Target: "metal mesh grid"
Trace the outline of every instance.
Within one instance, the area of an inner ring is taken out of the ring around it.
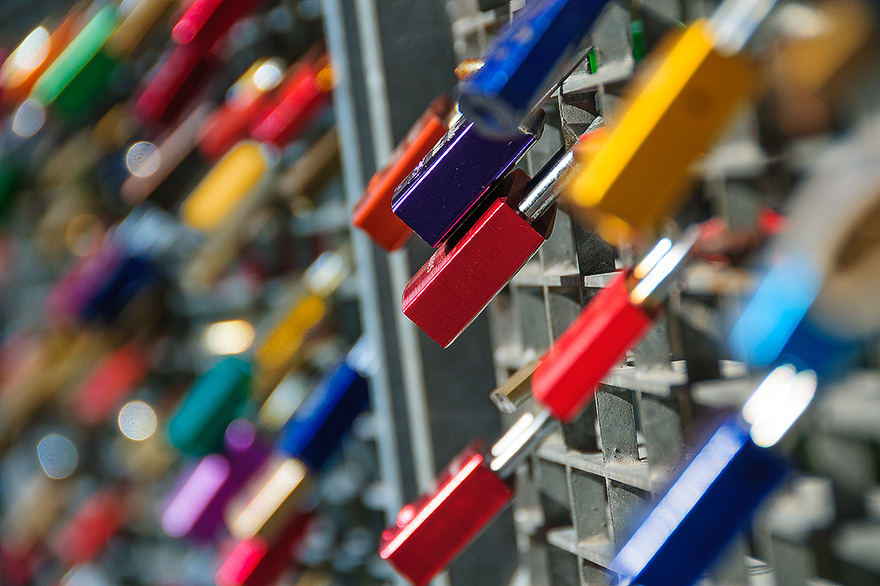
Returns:
[[[700,445],[700,434],[718,414],[740,406],[757,381],[745,377],[745,368],[719,354],[726,338],[723,316],[732,312],[750,277],[743,269],[717,270],[697,265],[686,275],[682,292],[671,299],[669,310],[628,358],[626,365],[607,377],[588,412],[545,442],[517,476],[516,525],[522,572],[535,586],[599,585],[614,581],[607,568],[615,552],[637,525],[646,505],[673,478],[681,462]],[[716,566],[705,583],[761,585],[834,584],[815,576],[833,576],[843,584],[876,584],[880,579],[880,537],[876,433],[860,434],[842,422],[851,416],[865,425],[876,413],[855,406],[880,398],[880,379],[873,372],[848,379],[832,396],[835,405],[807,426],[793,447],[800,473],[768,505]],[[559,211],[554,232],[538,253],[489,307],[496,375],[499,384],[547,350],[615,270],[643,252],[607,244]],[[550,124],[521,165],[531,175],[562,145],[584,131],[594,116],[613,116],[622,83],[631,77],[635,65],[630,44],[630,10],[611,4],[591,37],[600,68],[591,74],[584,63],[563,85],[555,107],[560,123]],[[749,111],[700,165],[695,208],[723,217],[731,227],[756,225],[759,206],[777,201],[804,166],[789,159],[785,171],[768,170],[767,158],[753,131],[756,114]],[[523,2],[482,13],[466,2],[457,2],[453,12],[455,49],[459,59],[478,57],[494,33]],[[712,6],[697,2],[660,1],[647,3],[651,18],[671,26],[676,19],[707,14]]]

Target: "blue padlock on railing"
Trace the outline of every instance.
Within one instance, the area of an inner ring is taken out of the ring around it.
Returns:
[[[602,12],[608,0],[531,0],[485,51],[483,58],[483,66],[465,79],[460,86],[459,108],[465,116],[475,121],[481,131],[491,134],[508,135],[514,132],[528,114],[561,80],[574,64],[572,60],[578,45]]]
[[[811,402],[817,386],[817,376],[811,371],[798,371],[788,364],[777,368],[766,377],[739,414],[726,419],[683,472],[612,561],[611,570],[617,574],[619,586],[692,586],[747,522],[761,503],[785,479],[787,468],[785,460],[770,449],[782,438]]]
[[[299,459],[312,471],[320,470],[332,455],[358,416],[369,408],[368,381],[353,363],[351,354],[323,378],[285,424],[277,443],[277,450],[286,457]]]

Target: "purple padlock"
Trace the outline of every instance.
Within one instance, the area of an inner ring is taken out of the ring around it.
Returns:
[[[47,316],[52,322],[68,323],[73,322],[83,309],[95,295],[101,287],[113,273],[124,261],[124,253],[109,237],[99,250],[89,256],[81,258],[61,280],[48,296],[46,303],[46,310]]]
[[[460,116],[447,133],[396,190],[392,202],[392,211],[431,247],[438,247],[485,196],[491,187],[532,145],[539,138],[543,125],[543,111],[539,111],[512,137],[490,138],[480,134],[470,120]]]
[[[161,518],[162,528],[172,537],[189,539],[198,542],[212,541],[223,524],[223,511],[226,505],[239,491],[268,458],[271,449],[259,439],[253,426],[247,420],[239,419],[230,424],[225,434],[223,454],[211,454],[203,458],[197,465],[184,470],[166,502]]]

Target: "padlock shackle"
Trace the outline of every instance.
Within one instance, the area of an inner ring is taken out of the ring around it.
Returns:
[[[668,239],[664,238],[655,247],[633,270],[632,274],[635,278],[635,284],[630,287],[630,302],[634,305],[646,308],[653,311],[660,307],[668,297],[671,286],[676,279],[687,265],[686,261],[691,250],[699,239],[700,233],[700,228],[696,226],[689,229],[680,241],[674,244]],[[663,247],[667,248],[664,252]]]
[[[529,183],[527,194],[517,207],[518,213],[531,223],[535,222],[549,210],[558,198],[563,189],[574,175],[582,166],[573,149],[566,150],[564,146],[558,150],[532,179]],[[584,137],[604,126],[604,118],[600,116],[594,119],[582,136]]]
[[[777,0],[724,0],[712,15],[709,21],[709,28],[711,32],[712,42],[716,50],[723,54],[732,55],[742,50],[777,2]]]
[[[492,459],[489,465],[490,469],[500,478],[505,480],[511,477],[519,466],[528,456],[532,454],[540,443],[558,428],[559,423],[552,415],[546,408],[536,415],[525,413],[491,448]]]

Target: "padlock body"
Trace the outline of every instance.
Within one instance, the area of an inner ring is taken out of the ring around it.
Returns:
[[[254,9],[258,3],[251,0],[195,0],[189,6],[172,30],[172,40],[181,45],[198,42],[210,49],[232,26],[238,20]]]
[[[285,425],[278,442],[278,451],[288,457],[296,458],[304,463],[313,471],[320,470],[336,450],[358,416],[369,408],[369,397],[367,380],[344,361],[318,383],[306,399],[297,409]]]
[[[692,586],[745,524],[764,498],[783,481],[786,471],[785,462],[768,449],[760,447],[753,442],[744,423],[735,418],[729,418],[718,430],[692,461],[629,541],[623,547],[611,564],[611,569],[619,574],[624,583],[646,586]]]
[[[455,236],[441,246],[408,283],[403,294],[403,312],[437,343],[444,347],[448,347],[510,280],[538,249],[551,232],[555,218],[555,208],[544,214],[533,226],[517,212],[516,207],[526,192],[528,177],[522,170],[514,169],[492,193],[502,192],[502,196],[494,200],[489,208],[461,237]]]
[[[432,102],[428,109],[416,123],[392,154],[386,166],[372,177],[353,213],[353,225],[370,235],[371,239],[387,251],[397,250],[407,242],[412,233],[409,227],[392,212],[392,199],[396,189],[447,132],[446,118],[451,110],[452,105],[447,97],[443,96]]]
[[[490,188],[528,149],[536,140],[535,134],[519,131],[510,138],[492,139],[479,134],[471,121],[461,118],[398,188],[392,200],[392,211],[430,246],[437,247],[488,193]]]
[[[250,133],[254,140],[266,142],[282,147],[304,131],[317,117],[329,103],[330,93],[319,84],[317,67],[315,63],[304,62],[294,67],[289,79],[279,90],[279,97],[269,106],[264,114],[256,119]]]
[[[318,295],[306,294],[303,298],[297,301],[290,310],[268,334],[255,353],[255,360],[260,367],[270,372],[284,367],[300,349],[310,330],[319,324],[327,313],[328,307],[326,301]]]
[[[115,351],[98,365],[79,388],[71,402],[72,414],[78,421],[88,424],[96,424],[110,417],[119,404],[134,390],[149,373],[149,357],[146,351],[133,342]]]
[[[397,525],[388,529],[383,533],[380,544],[380,557],[387,560],[405,577],[416,586],[424,586],[455,557],[512,498],[513,488],[489,469],[487,460],[476,446],[467,449],[453,461],[443,477],[438,479],[437,488],[414,505],[408,505],[399,513]]]
[[[584,160],[584,168],[569,184],[568,193],[573,203],[614,217],[636,228],[651,228],[674,211],[683,198],[689,167],[710,145],[738,107],[754,89],[756,74],[742,55],[725,56],[713,49],[708,23],[698,22],[690,27],[652,67],[617,125],[611,129],[603,146],[594,154]]]
[[[190,456],[201,457],[217,450],[222,446],[224,434],[228,426],[240,413],[247,399],[251,377],[251,365],[240,358],[228,357],[221,361],[197,380],[170,421],[168,427],[168,438],[171,444]]]
[[[275,583],[282,572],[294,562],[293,553],[297,543],[303,539],[313,516],[311,511],[296,513],[280,535],[270,542],[260,536],[240,540],[226,557],[216,575],[216,583],[220,586],[268,586]]]
[[[483,130],[500,135],[512,133],[535,105],[572,66],[571,58],[578,44],[604,8],[608,0],[541,0],[528,3],[485,51],[483,57],[484,65],[461,83],[460,110],[476,122]]]
[[[135,115],[147,126],[162,128],[169,126],[178,118],[192,98],[200,92],[218,65],[218,58],[209,49],[194,41],[174,48],[143,88],[134,106]]]
[[[212,169],[199,183],[181,205],[180,212],[183,221],[189,226],[198,230],[210,230],[219,227],[243,200],[266,180],[273,165],[272,157],[265,147],[253,141],[242,141],[233,147]]]
[[[101,50],[114,32],[118,24],[115,7],[107,6],[99,11],[70,43],[34,85],[31,97],[45,107],[53,103],[66,88]]]
[[[210,542],[222,527],[224,510],[228,503],[267,460],[270,450],[257,436],[254,428],[248,421],[239,419],[235,421],[227,428],[224,453],[208,454],[195,467],[184,471],[166,501],[161,518],[162,528],[173,537],[185,537],[197,542]]]
[[[532,377],[533,397],[553,413],[555,417],[565,422],[573,421],[593,397],[601,380],[647,332],[651,325],[653,317],[643,309],[631,303],[626,281],[627,273],[621,272],[593,298],[581,314],[555,343],[542,360]]]

